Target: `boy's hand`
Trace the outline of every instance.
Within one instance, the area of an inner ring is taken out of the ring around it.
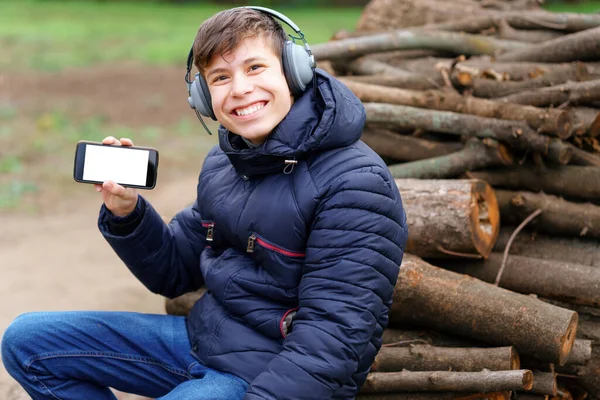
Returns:
[[[122,217],[131,213],[136,207],[138,196],[137,190],[124,187],[112,181],[105,181],[102,185],[94,184],[96,191],[101,192],[103,201],[106,207],[116,216]],[[123,146],[133,146],[133,142],[127,138],[122,138],[119,140],[111,136],[102,139],[102,143],[106,145]]]

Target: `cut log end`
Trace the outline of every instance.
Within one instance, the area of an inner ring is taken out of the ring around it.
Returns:
[[[514,158],[511,152],[508,147],[498,142],[497,147],[497,153],[502,164],[509,166],[514,164]]]
[[[592,137],[597,137],[600,133],[600,111],[592,123],[589,129],[589,135]]]
[[[511,369],[514,370],[519,370],[521,367],[520,361],[520,357],[514,346],[511,346],[510,349],[511,349],[510,360]]]
[[[530,390],[533,386],[533,372],[529,370],[528,370],[523,373],[523,375],[522,382],[524,391],[525,390]]]
[[[563,110],[558,116],[556,123],[556,134],[558,138],[565,140],[572,136],[575,130],[572,121],[573,121],[573,117],[567,110]]]
[[[566,363],[568,356],[572,349],[576,337],[576,333],[578,322],[578,313],[573,313],[571,320],[565,332],[565,335],[561,339],[562,344],[561,349],[561,353],[559,356],[559,365],[562,366]]]
[[[483,181],[477,181],[472,187],[472,200],[471,207],[473,212],[471,213],[470,228],[474,245],[477,250],[484,258],[488,258],[492,250],[499,233],[500,222],[500,217],[497,200],[494,192],[490,185]]]

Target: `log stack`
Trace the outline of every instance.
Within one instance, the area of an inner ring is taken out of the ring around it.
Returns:
[[[600,14],[584,15],[543,11],[536,0],[456,0],[373,0],[365,9],[354,32],[338,32],[331,41],[311,47],[319,65],[340,79],[364,102],[368,120],[361,138],[386,161],[401,193],[407,215],[409,239],[394,294],[389,326],[384,332],[383,344],[357,400],[439,399],[600,399],[600,149]],[[169,314],[185,315],[202,294],[201,290],[166,302]]]

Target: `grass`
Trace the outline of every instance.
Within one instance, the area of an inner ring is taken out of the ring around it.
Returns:
[[[544,8],[550,11],[557,12],[562,12],[585,13],[591,13],[600,12],[600,1],[596,0],[592,1],[582,1],[578,3],[564,3],[562,2],[546,4]]]
[[[6,0],[0,2],[0,45],[3,55],[0,59],[0,71],[29,69],[54,71],[69,67],[82,67],[103,62],[136,61],[152,64],[182,64],[201,22],[223,8],[215,5],[172,5],[159,3],[34,1],[28,0]],[[336,30],[343,29],[353,29],[361,12],[360,8],[340,9],[286,8],[277,10],[284,13],[301,28],[309,43],[326,42]]]

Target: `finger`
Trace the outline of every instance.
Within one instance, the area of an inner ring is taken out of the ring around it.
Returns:
[[[126,188],[112,181],[107,181],[102,184],[103,188],[115,196],[123,198],[126,194]]]
[[[133,146],[133,141],[131,139],[127,138],[121,138],[120,141],[123,146]]]
[[[109,137],[105,137],[102,141],[102,144],[109,145],[118,144],[117,145],[121,143],[114,143],[119,141],[114,137],[112,136],[107,136]]]
[[[101,192],[103,189],[102,185],[98,184],[94,184],[94,187],[97,192]]]

